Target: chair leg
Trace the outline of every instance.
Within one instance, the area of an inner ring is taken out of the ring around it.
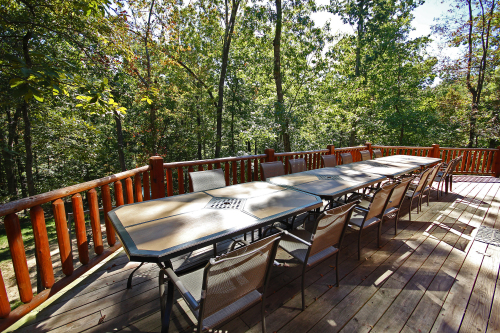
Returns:
[[[411,223],[411,213],[413,200],[413,196],[412,198],[410,198],[409,213],[409,220]]]
[[[305,279],[306,263],[304,263],[303,267],[301,283],[301,287],[302,301],[302,311],[306,310],[305,309]]]
[[[262,328],[262,332],[265,333],[266,333],[265,313],[265,299],[263,296],[261,307],[261,314]]]

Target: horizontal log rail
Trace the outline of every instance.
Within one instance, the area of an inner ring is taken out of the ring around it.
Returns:
[[[20,297],[25,304],[11,311],[1,271],[0,273],[0,319],[0,330],[4,329],[47,299],[69,281],[77,278],[91,266],[95,265],[120,247],[107,214],[113,208],[121,205],[185,193],[192,190],[189,178],[189,172],[223,168],[226,185],[243,183],[262,179],[260,164],[266,162],[281,161],[284,165],[286,174],[290,172],[289,163],[290,159],[304,158],[308,170],[323,167],[322,155],[336,155],[337,163],[341,164],[340,153],[351,153],[355,162],[361,160],[360,150],[368,150],[372,155],[374,149],[379,149],[384,156],[399,154],[417,156],[440,157],[447,163],[457,157],[462,156],[462,160],[455,171],[456,173],[500,176],[500,149],[439,147],[436,143],[430,147],[392,146],[373,145],[367,143],[363,146],[336,148],[332,145],[320,150],[275,153],[274,149],[266,149],[264,154],[164,163],[162,157],[154,156],[149,159],[149,165],[98,179],[0,205],[0,216],[4,216],[4,221],[10,250],[13,255],[13,265]],[[38,290],[38,295],[33,296],[18,213],[28,209],[35,234],[35,246],[42,290]],[[57,241],[61,258],[61,266],[65,277],[55,282],[42,204],[51,203],[57,231]],[[68,241],[67,212],[65,203],[70,203],[78,251],[71,251],[71,241]],[[85,215],[89,216],[95,255],[91,258],[86,231]],[[73,269],[73,253],[79,256],[81,267]],[[108,248],[105,249],[100,227],[104,224]],[[104,223],[101,223],[99,211],[104,211]]]

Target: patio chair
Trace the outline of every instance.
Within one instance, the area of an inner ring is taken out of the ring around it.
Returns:
[[[262,180],[265,181],[269,178],[280,176],[285,174],[283,163],[279,161],[274,161],[276,162],[267,162],[261,163],[261,170]]]
[[[337,166],[336,155],[323,155],[321,156],[323,161],[324,167],[335,167]]]
[[[224,173],[222,169],[216,169],[214,170],[210,170],[194,172],[189,172],[189,175],[192,186],[194,192],[204,191],[222,187],[225,187],[226,185]]]
[[[306,164],[305,159],[301,158],[297,159],[289,159],[289,164],[291,172],[292,173],[296,173],[300,172],[307,171],[307,167]]]
[[[306,229],[296,229],[291,233],[284,236],[281,240],[279,246],[295,258],[302,263],[302,280],[301,284],[302,298],[302,310],[305,310],[305,298],[304,294],[305,284],[305,276],[306,268],[310,267],[336,254],[336,261],[335,265],[336,275],[336,285],[339,286],[338,262],[339,254],[348,221],[355,206],[358,201],[331,209],[320,214],[313,223],[306,225]]]
[[[168,332],[169,321],[174,299],[174,287],[178,290],[197,320],[197,332],[207,331],[219,326],[254,305],[261,301],[261,309],[262,331],[266,333],[265,318],[265,299],[268,282],[281,234],[280,233],[260,240],[248,246],[240,248],[213,259],[203,268],[180,277],[169,267],[162,267],[159,274],[160,298],[161,306],[162,332]],[[165,294],[165,277],[168,282],[168,286]]]
[[[414,179],[418,179],[418,183],[411,183],[409,188],[405,195],[405,197],[409,199],[410,200],[409,211],[409,221],[411,221],[411,216],[412,204],[415,197],[417,197],[417,213],[418,215],[421,205],[422,190],[425,186],[429,175],[433,168],[429,168],[425,170],[418,176]]]
[[[361,152],[360,150],[361,157],[361,161],[371,160],[370,152],[367,150],[362,150]]]
[[[431,189],[433,189],[432,185],[441,167],[442,162],[433,167],[431,172],[428,177],[426,184],[426,185],[422,191],[422,197],[426,191],[427,193],[428,191],[427,198],[427,203],[429,207],[430,193],[431,195]]]
[[[405,195],[407,191],[415,176],[412,176],[398,180],[397,184],[394,188],[383,215],[384,218],[391,219],[393,216],[395,220],[395,234],[397,234],[397,227],[401,208],[404,201]]]
[[[381,225],[383,214],[386,210],[387,204],[394,188],[398,184],[394,183],[388,183],[383,186],[374,193],[372,201],[369,204],[367,208],[357,205],[349,221],[349,226],[352,228],[356,227],[359,230],[358,235],[358,261],[361,257],[361,239],[362,231],[367,228],[378,224],[378,230],[377,245],[380,246],[381,230]]]
[[[351,154],[352,153],[341,153],[340,156],[341,156],[342,164],[348,164],[353,162],[353,158]]]
[[[458,164],[458,159],[453,159],[447,164],[443,163],[434,180],[434,181],[438,183],[436,187],[437,193],[437,197],[439,200],[439,196],[440,188],[441,186],[441,193],[444,193],[443,188],[446,187],[446,192],[448,192],[448,184],[454,169],[455,169],[457,164]]]
[[[383,157],[383,155],[381,151],[382,150],[376,149],[374,150],[372,150],[373,156],[375,158],[379,158]]]

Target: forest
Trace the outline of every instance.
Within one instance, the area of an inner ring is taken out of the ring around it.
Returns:
[[[167,162],[262,153],[266,147],[281,151],[321,149],[332,143],[336,147],[355,146],[368,141],[375,144],[425,146],[437,143],[444,147],[497,147],[500,143],[500,74],[499,61],[500,13],[498,0],[452,0],[449,11],[438,20],[428,36],[411,38],[413,11],[424,2],[417,0],[332,0],[327,5],[310,0],[133,0],[1,0],[0,13],[0,204],[97,178],[147,164],[149,156],[160,155]],[[327,24],[319,27],[311,17],[320,11],[338,15],[353,33],[340,33]],[[458,57],[437,56],[428,52],[430,44],[438,39],[443,46],[456,48]]]

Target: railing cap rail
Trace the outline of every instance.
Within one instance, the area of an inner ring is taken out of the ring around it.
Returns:
[[[194,166],[206,164],[211,164],[228,162],[235,161],[245,160],[259,158],[265,158],[267,154],[261,154],[257,155],[252,155],[233,157],[218,158],[216,159],[197,160],[177,162],[163,163],[163,168],[173,168],[189,166]]]
[[[299,155],[303,154],[304,155],[308,154],[323,153],[327,153],[330,151],[327,149],[322,149],[318,150],[305,151],[293,152],[284,152],[276,153],[273,155],[278,156],[288,156]]]
[[[145,172],[149,170],[150,166],[142,166],[144,167],[137,168],[91,181],[70,186],[60,189],[21,199],[0,205],[0,217],[3,216],[14,213],[59,199],[71,195],[105,185],[136,175],[136,174]]]

